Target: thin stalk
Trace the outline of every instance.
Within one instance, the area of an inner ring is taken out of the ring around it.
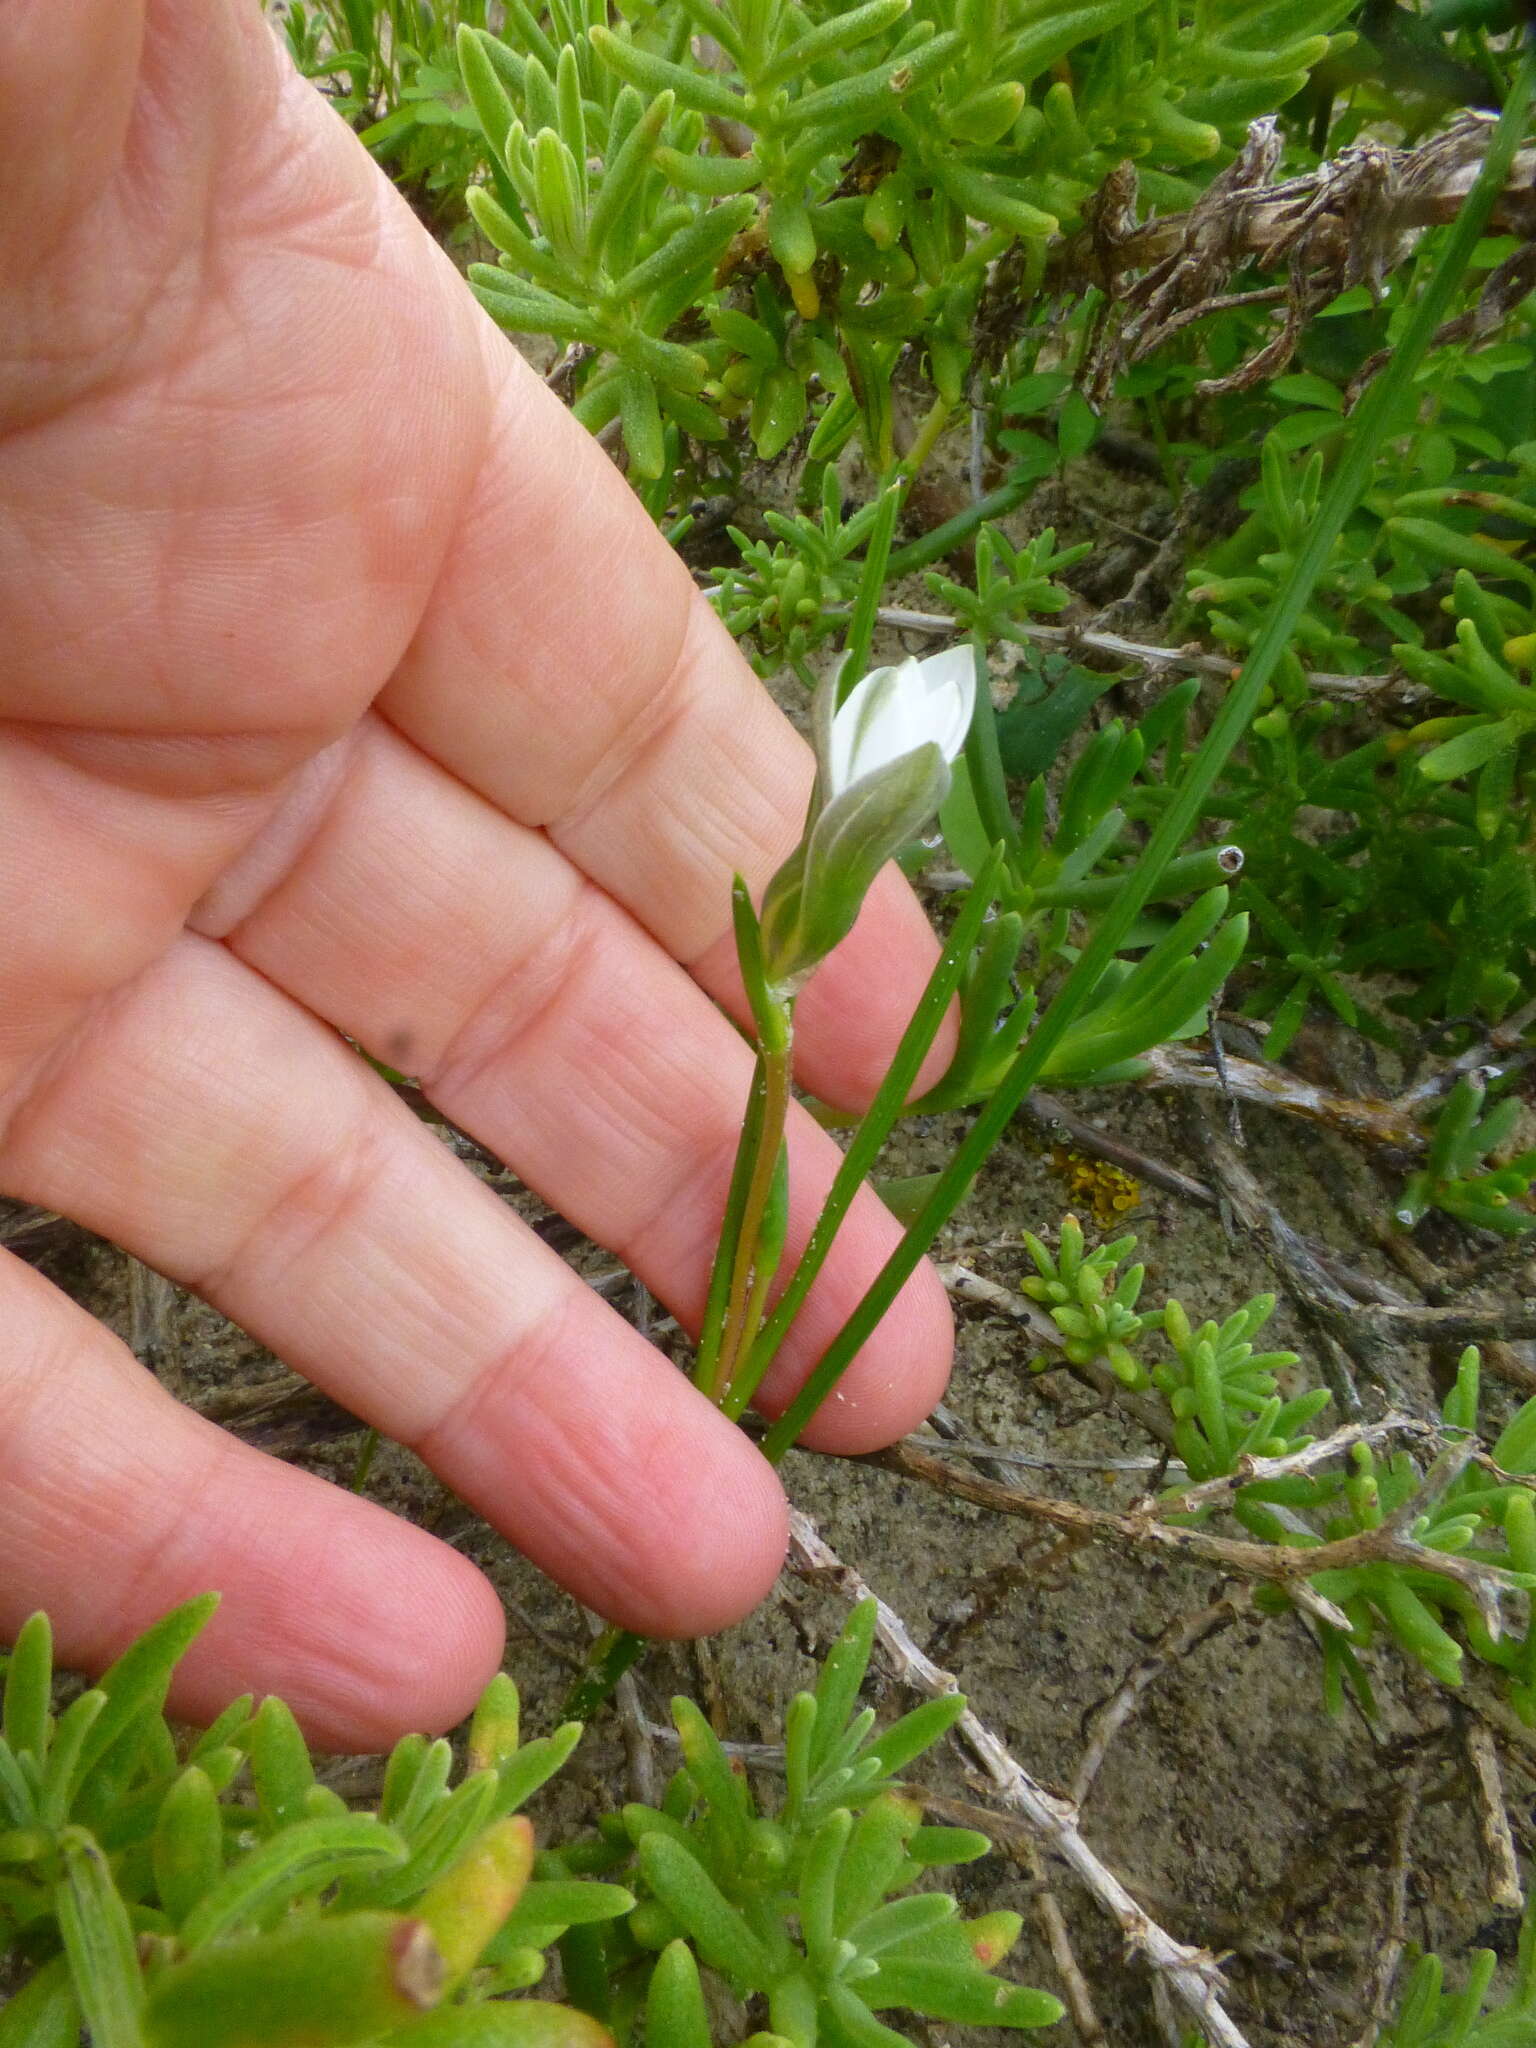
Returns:
[[[779,1302],[753,1345],[744,1366],[735,1373],[722,1406],[728,1415],[738,1420],[755,1393],[824,1263],[836,1234],[893,1127],[905,1109],[922,1064],[953,1001],[996,891],[1003,861],[1002,848],[995,848],[964,900],[944,948],[876,1096],[856,1128],[813,1229]]]
[[[918,429],[910,447],[902,458],[903,467],[914,476],[927,460],[950,417],[951,407],[941,398],[936,398]]]
[[[734,1371],[757,1331],[749,1318],[754,1297],[760,1311],[773,1270],[760,1274],[763,1228],[784,1135],[790,1092],[791,1041],[787,1032],[782,1045],[760,1051],[763,1085],[761,1117],[745,1193],[720,1350],[710,1381],[698,1380],[701,1390],[721,1406],[731,1385]]]
[[[992,843],[1001,841],[1006,850],[1011,878],[1017,887],[1016,871],[1021,852],[1020,836],[1009,800],[999,746],[986,649],[978,633],[971,634],[970,643],[976,678],[976,707],[965,745],[965,757],[974,801],[986,835]]]
[[[761,1135],[765,1080],[763,1058],[759,1054],[742,1126],[713,1264],[705,1312],[693,1368],[694,1383],[712,1396],[717,1380],[730,1289],[740,1238],[748,1184]]]
[[[359,1450],[349,1490],[356,1494],[363,1494],[379,1445],[379,1431],[370,1426],[365,1432]]]
[[[858,590],[850,620],[839,677],[839,699],[844,698],[867,669],[880,598],[887,579],[891,548],[905,490],[905,479],[899,478],[886,486],[870,531]]]
[[[1000,518],[1020,504],[1034,488],[1039,479],[1031,476],[1017,476],[955,516],[903,547],[893,551],[888,564],[888,581],[897,579],[924,567],[950,553],[973,534],[984,521]]]
[[[717,1402],[723,1408],[742,1361],[747,1357],[764,1321],[769,1293],[783,1254],[788,1195],[787,1186],[787,1151],[782,1143],[773,1171],[773,1190],[770,1199],[770,1214],[775,1206],[778,1211],[778,1227],[771,1243],[767,1217],[759,1233],[759,1250],[755,1259],[744,1312],[721,1373],[722,1393]]]
[[[1393,414],[1450,304],[1518,146],[1536,82],[1536,44],[1528,44],[1486,157],[1398,347],[1355,411],[1355,428],[1312,526],[1241,671],[1134,870],[1106,911],[1090,940],[903,1239],[785,1413],[770,1430],[762,1446],[771,1463],[781,1460],[862,1347],[966,1193],[979,1170],[1089,998],[1193,826],[1224,764],[1248,728],[1262,692],[1278,667],[1340,533],[1368,486]]]

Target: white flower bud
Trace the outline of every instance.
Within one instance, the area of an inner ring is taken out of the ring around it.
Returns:
[[[818,694],[815,715],[818,777],[805,834],[799,846],[769,885],[761,912],[765,964],[771,981],[779,985],[807,974],[851,929],[863,899],[881,866],[926,827],[948,791],[951,764],[964,746],[975,703],[975,665],[971,649],[962,647],[877,670],[862,679],[839,707],[831,678]]]
[[[962,750],[972,717],[975,694],[974,658],[969,647],[956,647],[919,661],[910,657],[897,666],[878,669],[863,678],[835,710],[822,752],[823,800],[829,804],[859,780],[927,744],[937,745],[947,767]]]

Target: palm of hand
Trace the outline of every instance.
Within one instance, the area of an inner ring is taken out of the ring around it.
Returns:
[[[71,29],[0,25],[1,322],[14,343],[0,369],[0,792],[0,1189],[68,1212],[199,1291],[435,1469],[582,1598],[651,1633],[718,1626],[761,1595],[782,1554],[782,1496],[758,1455],[411,1118],[337,1034],[419,1075],[436,1101],[693,1320],[748,1076],[744,1049],[708,999],[730,1000],[727,878],[736,866],[758,887],[793,840],[809,776],[804,754],[599,453],[481,318],[449,265],[311,91],[287,75],[254,11],[73,0]],[[226,1605],[184,1671],[182,1710],[207,1711],[244,1686],[283,1689],[319,1736],[355,1747],[462,1713],[499,1653],[500,1604],[472,1566],[408,1525],[238,1445],[165,1398],[116,1341],[15,1260],[0,1263],[9,1342],[0,1365],[0,1634],[46,1603],[68,1656],[99,1664],[173,1599],[215,1584]],[[893,883],[805,1001],[809,1085],[846,1100],[867,1089],[921,982],[925,945],[915,907]],[[919,1275],[818,1439],[848,1449],[884,1441],[926,1411],[948,1361],[943,1297]],[[871,1199],[811,1302],[773,1393],[783,1399],[888,1250],[894,1230]],[[795,1137],[800,1232],[836,1157],[808,1124]]]

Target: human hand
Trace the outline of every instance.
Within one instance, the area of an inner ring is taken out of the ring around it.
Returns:
[[[255,7],[232,0],[24,0],[0,12],[0,818],[0,1188],[78,1219],[206,1297],[355,1412],[409,1446],[577,1597],[646,1634],[699,1632],[733,1621],[765,1593],[783,1557],[784,1499],[759,1453],[422,1127],[337,1034],[420,1077],[433,1101],[696,1324],[751,1064],[711,997],[731,1001],[730,871],[760,888],[799,834],[810,761],[606,459],[480,314],[451,266],[318,96],[289,72]],[[0,1257],[0,1636],[46,1605],[65,1659],[98,1668],[175,1600],[213,1586],[226,1601],[183,1668],[178,1711],[206,1716],[241,1689],[281,1691],[321,1742],[360,1748],[458,1719],[499,1659],[503,1618],[494,1591],[466,1559],[377,1507],[252,1451],[174,1403],[111,1335],[12,1257]],[[800,1005],[805,1083],[835,1101],[873,1090],[933,954],[918,907],[891,873]],[[915,1423],[942,1389],[951,1343],[943,1291],[921,1270],[811,1433],[826,1448],[869,1449]],[[765,1392],[780,1407],[895,1243],[892,1219],[864,1196]],[[830,1140],[796,1116],[792,1250],[837,1162]]]

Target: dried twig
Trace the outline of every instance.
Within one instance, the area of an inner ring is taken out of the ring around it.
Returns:
[[[1177,1619],[1157,1637],[1145,1656],[1134,1665],[1114,1693],[1092,1714],[1086,1746],[1068,1794],[1079,1810],[1084,1805],[1113,1740],[1138,1708],[1145,1693],[1170,1666],[1253,1609],[1253,1590],[1245,1585],[1231,1589],[1197,1613]]]
[[[1144,1911],[1117,1876],[1096,1855],[1081,1835],[1073,1808],[1032,1778],[969,1708],[956,1723],[956,1731],[978,1761],[996,1795],[1067,1863],[1118,1926],[1130,1951],[1139,1953],[1162,1976],[1214,2048],[1247,2048],[1246,2039],[1221,2004],[1221,1970],[1210,1953],[1179,1943]],[[878,1602],[877,1636],[899,1679],[929,1697],[947,1696],[958,1689],[954,1676],[938,1667],[919,1647],[898,1615],[882,1601]],[[864,1579],[833,1552],[808,1516],[791,1509],[791,1564],[807,1577],[833,1577],[853,1599],[870,1596]]]
[[[0,1197],[0,1250],[8,1251],[29,1263],[35,1263],[53,1254],[61,1253],[90,1240],[92,1234],[69,1219],[54,1212]]]
[[[1406,259],[1423,228],[1455,218],[1477,174],[1492,131],[1492,117],[1472,111],[1415,149],[1391,150],[1369,139],[1296,178],[1273,184],[1281,153],[1273,116],[1254,122],[1236,160],[1219,173],[1189,212],[1136,223],[1136,177],[1130,164],[1118,165],[1085,211],[1085,228],[1054,251],[1049,282],[1058,291],[1093,281],[1107,298],[1090,347],[1089,393],[1105,389],[1118,368],[1145,357],[1181,328],[1230,302],[1233,279],[1245,267],[1284,273],[1284,318],[1278,331],[1246,364],[1204,389],[1241,389],[1284,366],[1309,314],[1343,289],[1363,282],[1376,292],[1387,272]],[[1524,236],[1536,217],[1536,149],[1521,151],[1494,211],[1494,223]],[[1493,290],[1495,306],[1520,288],[1519,267]],[[1466,337],[1478,339],[1497,316],[1491,312],[1482,324],[1473,315]],[[1129,270],[1143,273],[1127,288],[1118,281]],[[993,291],[1007,291],[1012,281],[1007,269]]]
[[[1196,1103],[1192,1119],[1232,1219],[1261,1238],[1293,1301],[1320,1333],[1319,1362],[1331,1391],[1345,1416],[1357,1421],[1362,1413],[1355,1385],[1331,1350],[1330,1339],[1340,1343],[1369,1379],[1395,1393],[1386,1338],[1360,1320],[1363,1312],[1272,1201],[1244,1152],[1232,1143],[1203,1105]]]
[[[1145,1084],[1235,1095],[1240,1100],[1301,1117],[1356,1139],[1415,1155],[1425,1148],[1426,1136],[1403,1103],[1348,1095],[1321,1087],[1303,1078],[1260,1062],[1226,1056],[1220,1073],[1203,1053],[1169,1044],[1141,1056],[1146,1067]]]
[[[1050,1472],[1109,1473],[1148,1476],[1165,1472],[1177,1479],[1185,1470],[1178,1462],[1162,1458],[1057,1458],[1041,1456],[964,1437],[940,1439],[914,1434],[902,1440],[920,1449],[944,1451],[969,1458],[984,1472],[989,1461],[1001,1468],[993,1477],[1006,1477],[1006,1468],[1034,1469]]]
[[[1042,1091],[1033,1091],[1024,1104],[1024,1113],[1053,1137],[1063,1137],[1074,1147],[1109,1162],[1138,1180],[1212,1211],[1218,1207],[1218,1195],[1209,1185],[1141,1151],[1073,1111],[1062,1099]]]
[[[1127,1513],[1029,1493],[951,1466],[906,1442],[871,1455],[865,1462],[923,1479],[942,1491],[987,1507],[1139,1550],[1162,1550],[1245,1577],[1282,1585],[1291,1599],[1348,1636],[1354,1632],[1346,1614],[1306,1583],[1315,1575],[1382,1561],[1436,1574],[1461,1586],[1476,1603],[1481,1620],[1495,1639],[1502,1634],[1499,1596],[1516,1587],[1501,1566],[1422,1545],[1410,1533],[1416,1520],[1429,1511],[1475,1453],[1469,1441],[1442,1451],[1418,1490],[1378,1526],[1313,1546],[1270,1545],[1216,1535],[1202,1529],[1170,1525],[1158,1517],[1177,1510],[1177,1496]]]
[[[129,1307],[129,1346],[137,1358],[180,1396],[183,1392],[171,1331],[171,1315],[177,1293],[173,1282],[131,1255],[127,1260]]]
[[[1348,1311],[1356,1328],[1367,1328],[1396,1343],[1422,1343],[1465,1344],[1487,1341],[1536,1338],[1536,1306],[1507,1304],[1480,1309],[1462,1309],[1450,1307],[1375,1304],[1355,1307]]]
[[[1108,2048],[1108,2039],[1076,1956],[1061,1908],[1049,1884],[1038,1844],[1031,1838],[1021,1843],[1021,1859],[1031,1880],[1035,1912],[1044,1933],[1081,2048]]]
[[[655,1751],[649,1731],[650,1725],[643,1712],[634,1673],[628,1671],[618,1681],[614,1696],[619,1715],[629,1768],[630,1799],[648,1805],[659,1803],[660,1789]]]
[[[1407,1414],[1392,1413],[1372,1423],[1352,1422],[1290,1454],[1272,1459],[1243,1455],[1233,1472],[1181,1490],[1176,1499],[1168,1495],[1168,1506],[1179,1512],[1193,1513],[1226,1506],[1242,1486],[1259,1481],[1269,1481],[1312,1471],[1334,1462],[1360,1444],[1370,1445],[1403,1435],[1440,1448],[1444,1441],[1436,1424]]]
[[[1240,660],[1190,643],[1175,647],[1134,640],[1118,634],[1070,625],[1053,625],[1033,620],[1014,620],[1010,629],[1037,645],[1059,649],[1068,655],[1099,654],[1119,664],[1133,662],[1146,668],[1204,674],[1230,683],[1240,670]],[[1348,702],[1399,701],[1412,704],[1428,697],[1432,692],[1398,672],[1360,676],[1344,673],[1307,671],[1305,680],[1314,693]],[[958,632],[959,622],[951,615],[899,607],[880,607],[877,622],[895,630],[945,636]],[[828,606],[828,614],[848,612],[852,607]]]
[[[1475,1787],[1479,1826],[1487,1862],[1489,1900],[1496,1910],[1523,1913],[1525,1900],[1506,1804],[1496,1748],[1488,1726],[1475,1716],[1460,1717],[1460,1731]]]
[[[1438,1272],[1426,1289],[1431,1304],[1444,1305],[1468,1289],[1510,1277],[1515,1270],[1536,1263],[1536,1242],[1528,1234],[1505,1238],[1486,1250],[1479,1252],[1456,1266]]]
[[[1511,1054],[1522,1062],[1533,1056],[1533,1049],[1520,1043],[1536,1020],[1536,999],[1531,1000],[1493,1026],[1485,1037],[1397,1097],[1392,1107],[1402,1112],[1419,1113],[1429,1103],[1446,1095],[1461,1076],[1483,1069],[1490,1069],[1489,1079],[1511,1071]]]

